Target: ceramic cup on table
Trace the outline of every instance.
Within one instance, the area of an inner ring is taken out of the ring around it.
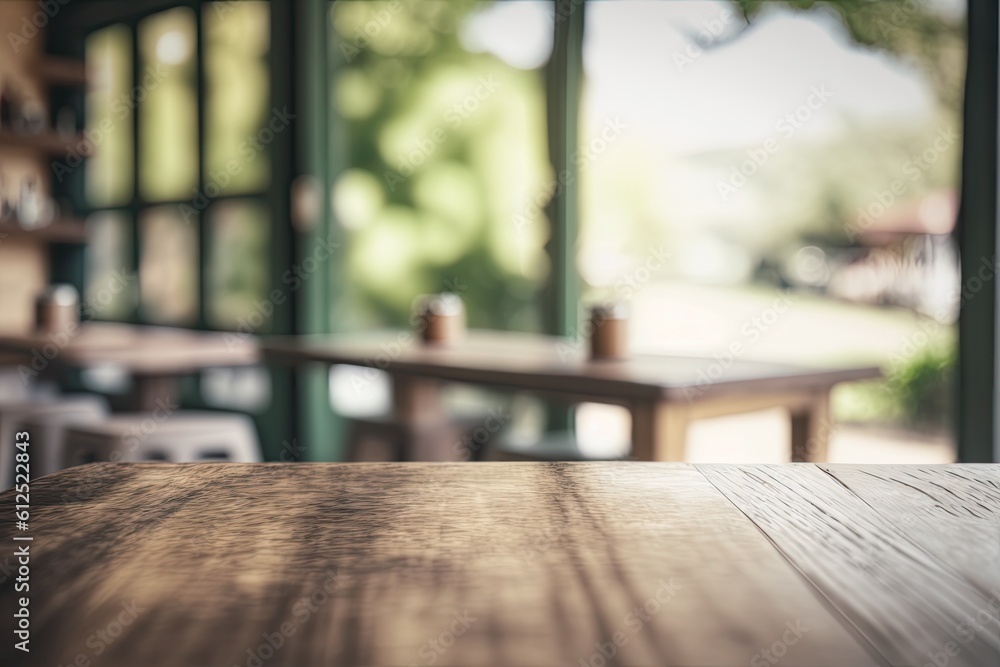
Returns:
[[[35,300],[36,324],[36,329],[41,332],[48,333],[69,332],[76,329],[79,322],[79,295],[77,291],[72,285],[62,284],[58,284],[47,287]]]
[[[417,330],[425,344],[450,344],[460,341],[464,335],[466,323],[465,318],[465,308],[461,298],[454,294],[447,293],[419,296],[415,308],[415,323]]]
[[[592,360],[606,360],[623,359],[628,357],[628,313],[625,305],[617,302],[612,302],[594,305],[589,308],[590,350]]]

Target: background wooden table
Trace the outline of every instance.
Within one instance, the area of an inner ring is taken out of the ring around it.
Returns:
[[[876,367],[814,369],[745,360],[643,355],[620,361],[589,361],[585,343],[555,337],[507,332],[469,331],[464,341],[450,346],[426,346],[410,331],[383,332],[271,338],[264,343],[264,355],[267,360],[285,363],[317,362],[375,367],[389,372],[393,378],[396,417],[413,427],[440,418],[442,410],[437,403],[440,381],[496,386],[557,396],[565,399],[619,404],[631,409],[633,457],[647,461],[683,461],[687,427],[689,420],[777,407],[788,408],[791,417],[792,461],[826,461],[830,425],[828,405],[830,389],[840,382],[880,377]]]
[[[276,665],[499,665],[804,666],[916,665],[981,666],[1000,665],[1000,466],[728,466],[614,462],[604,463],[386,464],[103,464],[71,469],[33,482],[31,597],[32,640],[30,660],[14,652],[9,631],[0,649],[3,665],[69,665],[82,658],[105,667]],[[0,494],[0,536],[8,568],[13,547],[13,494]],[[14,595],[8,580],[0,595],[0,619],[10,628]]]
[[[260,353],[256,339],[237,335],[166,327],[92,322],[80,325],[75,335],[30,332],[22,334],[0,334],[0,350],[25,356],[28,367],[41,373],[63,366],[83,368],[105,365],[118,367],[128,372],[134,380],[133,402],[136,409],[155,409],[163,401],[171,401],[177,397],[177,378],[207,368],[251,365],[260,362]]]

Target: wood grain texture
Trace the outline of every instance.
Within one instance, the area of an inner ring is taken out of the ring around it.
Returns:
[[[608,401],[612,400],[659,399],[689,402],[732,394],[823,389],[839,382],[879,377],[880,371],[873,367],[814,369],[737,359],[726,369],[716,376],[717,360],[706,358],[642,355],[623,360],[595,362],[588,360],[586,346],[572,340],[540,335],[472,330],[461,343],[448,346],[425,346],[411,332],[399,331],[269,338],[264,343],[265,358],[273,362],[298,363],[309,361],[379,367],[390,372],[442,380],[502,386]]]
[[[941,564],[976,586],[986,596],[1000,598],[1000,468],[988,465],[953,465],[943,469],[939,466],[871,466],[821,465],[822,469],[832,475],[924,550],[938,559]]]
[[[72,469],[36,481],[33,486],[32,609],[34,628],[31,661],[12,655],[9,640],[0,645],[1,664],[65,665],[82,653],[100,667],[252,665],[252,652],[269,655],[263,664],[301,667],[337,665],[595,665],[705,666],[770,664],[760,652],[779,650],[782,665],[808,667],[881,664],[759,531],[693,467],[681,464],[595,463],[488,463],[484,464],[102,464]],[[141,610],[110,644],[89,639],[134,603]],[[0,542],[9,544],[12,518],[0,514]],[[292,630],[276,650],[259,649],[284,628]],[[13,595],[4,587],[0,607],[7,619]],[[2,494],[0,505],[10,506],[11,494]]]
[[[1000,596],[987,595],[908,538],[907,534],[834,477],[817,467],[797,465],[748,466],[698,465],[698,469],[759,526],[789,560],[846,616],[893,665],[983,666],[1000,664]],[[919,484],[951,485],[954,466],[939,466]],[[872,496],[875,507],[883,501]]]

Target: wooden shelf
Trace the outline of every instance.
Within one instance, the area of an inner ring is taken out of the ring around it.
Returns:
[[[56,157],[68,154],[71,147],[81,139],[82,135],[71,138],[60,137],[51,131],[39,134],[27,134],[17,133],[5,128],[0,128],[0,146],[5,146],[32,150]]]
[[[6,238],[26,238],[51,243],[72,243],[76,244],[87,243],[87,231],[85,223],[81,220],[69,218],[58,218],[47,226],[34,229],[26,229],[19,226],[15,223],[0,223],[0,244]]]
[[[34,64],[34,71],[36,75],[50,85],[77,86],[87,86],[87,70],[83,61],[53,56],[46,56]]]

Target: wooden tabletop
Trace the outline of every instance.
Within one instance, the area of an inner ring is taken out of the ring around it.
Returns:
[[[31,356],[36,354],[43,359],[66,365],[84,367],[108,364],[123,368],[135,375],[179,375],[207,368],[251,365],[260,361],[260,353],[256,340],[252,337],[235,334],[143,325],[89,322],[79,326],[75,335],[70,336],[60,333],[25,332],[21,333],[0,333],[0,350]]]
[[[274,337],[264,340],[264,358],[281,363],[299,363],[308,361],[376,367],[396,373],[450,381],[475,383],[605,398],[690,400],[695,393],[698,398],[733,393],[768,391],[790,391],[831,386],[839,382],[880,377],[880,369],[873,367],[819,369],[750,361],[736,356],[709,358],[649,355],[637,355],[622,361],[589,361],[586,343],[557,337],[520,333],[471,330],[462,342],[447,346],[425,345],[410,331],[381,331],[351,334]]]
[[[15,652],[9,628],[0,647],[0,664],[135,666],[515,665],[798,666],[926,665],[982,666],[1000,663],[1000,466],[744,466],[613,462],[603,463],[392,464],[102,464],[72,469],[32,482],[30,530],[14,531],[12,492],[1,493],[0,534],[4,572],[10,572],[15,534],[30,537],[31,659]],[[15,597],[9,582],[0,589],[0,616],[10,629]]]

